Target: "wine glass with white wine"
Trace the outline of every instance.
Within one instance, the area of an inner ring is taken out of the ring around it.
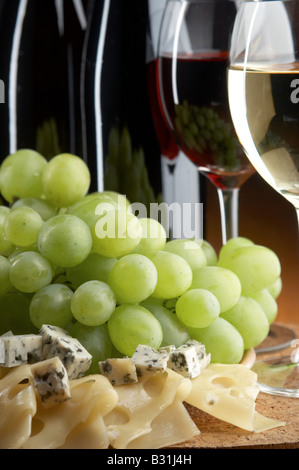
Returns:
[[[249,159],[262,178],[291,203],[296,209],[299,221],[299,18],[299,2],[295,0],[244,0],[235,20],[231,44],[228,78],[229,103],[234,126],[240,141]],[[259,380],[262,390],[271,393],[299,397],[299,359],[295,352],[277,360],[271,357],[266,361],[257,363],[255,367],[259,375]]]

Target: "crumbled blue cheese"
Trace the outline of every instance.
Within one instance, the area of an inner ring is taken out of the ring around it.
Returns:
[[[42,337],[39,335],[30,334],[24,335],[14,335],[10,332],[8,332],[0,337],[0,365],[6,367],[13,367],[24,364],[28,363],[32,363],[40,361],[42,353]]]
[[[131,358],[126,357],[122,358],[114,358],[108,359],[104,361],[99,362],[99,367],[101,374],[105,376],[109,380],[112,385],[120,385],[134,383],[138,382],[138,380],[135,363]]]
[[[160,352],[164,352],[163,351],[169,354],[171,352],[175,350],[177,348],[173,345],[170,345],[166,346],[160,347],[158,351]]]
[[[201,366],[196,349],[194,345],[188,346],[184,345],[184,347],[180,347],[170,353],[167,365],[167,367],[182,375],[187,378],[193,378],[199,375],[201,371]]]
[[[31,366],[31,370],[33,374],[34,381],[34,385],[44,407],[47,409],[58,404],[62,403],[71,398],[70,386],[67,372],[61,360],[57,357],[36,363]]]
[[[82,345],[77,339],[70,336],[64,329],[50,325],[43,325],[40,330],[40,334],[43,340],[42,359],[48,359],[56,356],[60,358],[67,371],[69,379],[75,379],[84,375],[84,374],[90,367],[92,360],[92,356]]]
[[[138,377],[142,377],[149,374],[154,374],[159,372],[163,372],[166,370],[169,353],[163,350],[161,351],[157,351],[153,348],[149,346],[145,345],[138,345],[135,352],[132,357],[132,359],[135,363]]]

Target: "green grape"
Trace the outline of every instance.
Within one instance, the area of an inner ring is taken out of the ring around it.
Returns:
[[[0,253],[3,254],[8,254],[14,247],[13,243],[9,240],[7,238],[4,232],[4,223],[7,216],[10,212],[10,208],[4,206],[0,206]]]
[[[221,247],[219,255],[219,259],[229,254],[235,249],[243,246],[254,245],[254,241],[253,243],[250,239],[243,237],[235,237],[230,239]]]
[[[209,291],[205,289],[191,289],[180,296],[176,304],[176,312],[177,316],[182,323],[189,327],[196,328],[205,328],[212,324],[220,314],[220,305],[218,299]]]
[[[197,240],[195,239],[194,241],[199,244],[206,258],[208,267],[209,266],[216,266],[218,261],[217,253],[216,252],[214,248],[208,241],[204,240]]]
[[[117,209],[117,205],[111,197],[104,195],[89,195],[86,196],[68,210],[68,214],[69,213],[78,217],[84,221],[89,227],[96,223],[98,219],[108,211]]]
[[[91,231],[93,239],[93,249],[95,252],[107,257],[119,258],[131,252],[139,243],[141,238],[142,232],[141,226],[137,217],[132,214],[127,214],[127,212],[123,210],[117,210],[115,211],[111,211],[101,216],[98,220],[95,225],[91,227]]]
[[[49,324],[63,328],[67,327],[73,318],[70,305],[73,292],[70,288],[62,284],[51,284],[42,288],[33,295],[30,305],[30,318],[33,324],[36,328],[40,329],[43,324]]]
[[[176,347],[186,343],[190,339],[188,331],[186,327],[178,318],[175,313],[166,308],[162,305],[157,303],[152,300],[147,300],[141,303],[141,305],[150,311],[156,318],[159,322],[162,328],[163,333],[163,337],[161,345],[162,346],[174,345]]]
[[[158,275],[157,284],[152,296],[157,298],[170,299],[177,297],[185,292],[191,286],[192,280],[192,272],[191,268],[185,259],[176,254],[164,251],[158,251],[149,257],[156,267]]]
[[[140,303],[149,297],[155,290],[157,283],[157,270],[153,262],[142,254],[128,254],[121,258],[117,262],[113,267],[108,278],[108,283],[115,294],[118,303]]]
[[[38,212],[42,219],[45,221],[54,216],[57,215],[57,209],[49,202],[43,199],[39,198],[21,198],[23,199],[19,199],[11,205],[11,209],[13,209],[21,207],[29,207],[33,209],[37,212]]]
[[[51,202],[55,206],[60,208],[64,207],[65,208],[70,206],[87,194],[90,184],[90,173],[88,167],[82,159],[72,154],[65,153],[56,156],[50,160],[44,170],[42,179],[43,191],[47,200]]]
[[[257,302],[259,303],[267,317],[269,324],[272,324],[276,318],[278,311],[278,307],[277,303],[275,299],[271,294],[268,289],[262,289],[264,290],[251,294],[250,297],[252,298]]]
[[[221,313],[232,307],[238,300],[241,294],[241,285],[237,275],[227,269],[216,266],[207,266],[196,270],[193,274],[193,279],[191,287],[193,290],[198,288],[207,290],[214,294],[218,300],[220,305],[220,311]]]
[[[261,343],[267,336],[269,332],[269,323],[267,317],[259,303],[249,297],[245,297],[241,296],[236,305],[231,309],[221,314],[221,317],[230,323],[238,330],[242,337],[244,342],[244,349],[247,350],[255,347]]]
[[[15,245],[21,247],[25,247],[34,245],[37,241],[38,234],[40,229],[44,222],[39,213],[33,209],[29,207],[18,207],[11,210],[7,216],[4,222],[4,233],[8,240],[9,240]]]
[[[10,267],[11,265],[9,260],[5,257],[0,255],[0,296],[4,296],[3,295],[8,293],[11,291],[13,287],[10,278]]]
[[[106,324],[101,325],[94,327],[87,326],[80,323],[81,322],[77,322],[73,324],[67,329],[71,336],[77,338],[82,345],[92,356],[92,362],[87,374],[99,374],[99,369],[98,362],[103,361],[111,357],[115,357],[112,351],[113,351],[112,344],[108,332]]]
[[[39,251],[37,245],[35,244],[36,245],[25,247],[15,247],[14,249],[7,257],[10,262],[12,262],[15,257],[22,253],[30,251],[34,251],[39,253]]]
[[[38,247],[41,253],[46,257],[56,266],[70,267],[78,264],[85,260],[90,253],[92,248],[92,238],[90,230],[84,221],[74,215],[68,214],[60,214],[50,219],[44,223],[39,232],[38,239]]]
[[[122,304],[116,308],[108,321],[108,331],[114,347],[124,355],[132,356],[139,344],[147,345],[157,349],[160,347],[163,339],[163,333],[162,328],[159,322],[149,310],[139,305],[133,304]]]
[[[43,193],[42,182],[42,178],[43,172],[47,165],[47,160],[41,155],[33,150],[21,149],[5,158],[0,167],[0,183],[1,193],[8,203],[13,203],[15,199],[27,197],[41,197]]]
[[[118,207],[120,210],[124,210],[128,213],[132,213],[131,210],[131,204],[130,202],[125,195],[119,193],[115,191],[108,190],[104,190],[101,194],[102,194],[111,198],[117,203]]]
[[[282,289],[282,280],[281,276],[279,276],[276,281],[268,286],[267,285],[267,289],[274,299],[277,299],[281,293]]]
[[[85,325],[90,326],[97,326],[103,324],[108,320],[115,309],[116,303],[115,295],[109,285],[103,282],[93,280],[80,285],[73,294],[71,301],[71,311],[76,320]]]
[[[241,362],[244,352],[244,342],[242,336],[234,326],[223,318],[218,317],[211,325],[205,328],[188,328],[189,333],[191,338],[197,340],[206,346],[206,352],[211,354],[211,363],[233,364]]]
[[[219,260],[218,265],[232,271],[239,277],[242,287],[242,295],[248,295],[266,288],[277,280],[281,273],[281,269],[280,262],[276,254],[268,248],[258,245],[247,245],[235,249]]]
[[[134,252],[142,254],[146,256],[156,251],[163,250],[165,246],[166,242],[166,232],[163,226],[159,222],[154,219],[150,218],[140,218],[138,219],[142,229],[142,234],[141,239],[138,245],[135,249]]]
[[[29,314],[29,309],[32,295],[27,294],[16,291],[16,292],[9,293],[1,297],[0,304],[0,335],[4,334],[9,331],[12,331],[14,335],[36,333],[38,331],[31,322]]]
[[[43,287],[51,283],[53,274],[52,266],[46,258],[37,252],[27,251],[29,252],[23,252],[14,257],[11,262],[10,277],[13,286],[18,290],[25,293],[34,293]]]
[[[166,243],[164,250],[178,255],[185,259],[188,263],[193,271],[207,265],[207,261],[203,251],[199,245],[199,244],[194,241],[190,240],[179,239],[175,239],[170,241]]]
[[[98,280],[104,282],[108,282],[108,276],[112,268],[118,260],[115,258],[108,258],[92,252],[87,257],[83,262],[75,266],[66,269],[66,276],[68,280],[72,285],[75,289],[85,282],[93,280]]]

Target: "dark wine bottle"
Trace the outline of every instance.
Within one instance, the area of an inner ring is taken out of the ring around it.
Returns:
[[[5,86],[5,103],[0,104],[0,122],[1,130],[0,161],[20,148],[33,148],[49,159],[60,152],[80,153],[80,137],[81,133],[80,110],[80,71],[84,29],[78,20],[73,1],[56,2],[51,0],[2,0],[0,8],[0,77]],[[81,2],[84,8],[87,2]]]
[[[92,171],[93,187],[98,190],[107,189],[125,193],[131,202],[140,202],[146,205],[155,202],[161,190],[160,153],[150,110],[147,88],[146,57],[146,30],[148,11],[147,0],[115,0],[100,2],[96,0],[90,0],[88,12],[88,21],[82,65],[82,83],[83,155]]]

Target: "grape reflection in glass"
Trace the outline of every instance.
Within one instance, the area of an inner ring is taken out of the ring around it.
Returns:
[[[299,2],[294,0],[280,1],[244,0],[235,20],[231,44],[228,80],[229,100],[232,117],[238,137],[254,167],[266,182],[293,204],[299,215],[299,52]],[[263,366],[259,371],[262,390],[266,392],[289,396],[299,396],[299,361],[292,361],[290,356],[278,361],[265,361]],[[279,344],[279,333],[275,335]],[[276,386],[273,381],[276,374]],[[277,382],[279,377],[285,380]]]
[[[158,80],[160,104],[166,122],[179,147],[198,168],[216,187],[219,195],[223,245],[228,239],[238,236],[238,205],[239,189],[254,171],[237,139],[230,115],[227,92],[227,71],[231,33],[236,13],[236,6],[234,0],[168,0],[165,7],[160,34],[158,62]]]

